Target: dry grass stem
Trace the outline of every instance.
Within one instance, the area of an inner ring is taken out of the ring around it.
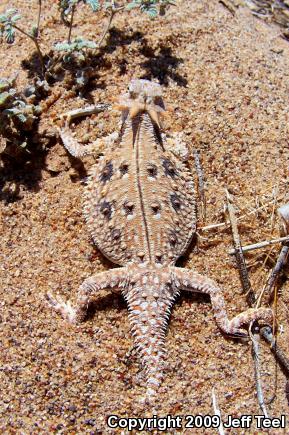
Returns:
[[[238,230],[237,221],[235,214],[235,210],[232,201],[231,197],[227,189],[226,190],[227,205],[231,226],[233,239],[234,249],[240,277],[244,293],[245,293],[250,306],[254,305],[255,299],[255,295],[252,289],[250,281],[248,275],[247,267],[245,261],[243,253],[239,234]]]
[[[260,333],[260,334],[270,346],[270,349],[273,354],[278,362],[282,367],[288,376],[289,376],[289,360],[281,348],[277,346],[277,343],[275,338],[272,332],[271,328],[266,326],[266,327],[261,328]]]
[[[251,327],[250,330],[250,336],[252,343],[252,354],[254,362],[255,379],[256,383],[256,388],[258,401],[260,408],[262,411],[265,417],[268,418],[268,415],[265,403],[264,398],[261,379],[260,364],[260,358],[259,339],[259,335],[257,334],[253,334],[251,331]]]
[[[288,260],[289,247],[289,243],[285,245],[284,245],[281,250],[276,263],[267,281],[266,285],[264,289],[264,293],[269,294],[269,300],[271,300],[274,287],[281,272]]]
[[[235,214],[235,210],[233,204],[232,199],[227,189],[226,188],[227,205],[232,232],[234,246],[235,250],[234,251],[241,281],[243,289],[247,296],[247,300],[250,306],[254,304],[256,297],[251,285],[249,278],[246,264],[243,253]],[[259,348],[259,344],[257,340],[253,335],[251,331],[252,324],[249,330],[250,337],[252,342],[252,352],[254,363],[255,378],[256,384],[257,397],[259,405],[265,417],[268,417],[267,411],[265,405],[264,398],[261,381],[260,367]]]
[[[195,166],[197,174],[198,180],[198,188],[201,201],[201,217],[204,223],[206,219],[206,202],[204,184],[204,177],[202,167],[197,150],[194,149],[193,153],[194,155]]]
[[[218,430],[220,435],[225,435],[225,434],[222,421],[221,414],[218,404],[214,389],[213,387],[212,392],[212,403],[214,412],[214,416],[215,415],[219,416],[220,422],[220,426],[219,424]]]
[[[275,202],[277,202],[285,198],[281,197],[280,197],[279,198],[271,200],[259,207],[247,212],[244,214],[238,217],[236,217],[236,220],[239,221],[251,215],[258,213],[258,211],[262,210]],[[204,231],[208,231],[214,229],[221,228],[225,228],[229,226],[230,225],[230,221],[228,219],[228,221],[215,224],[211,224],[203,227],[200,227],[199,230]]]
[[[282,237],[266,241],[259,242],[257,243],[244,246],[242,246],[242,250],[243,252],[247,252],[253,250],[262,248],[278,243],[289,242],[289,236],[284,236],[286,237]],[[235,250],[233,249],[229,251],[230,256],[235,254]]]

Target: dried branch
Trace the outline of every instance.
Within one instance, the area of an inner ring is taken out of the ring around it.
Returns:
[[[75,6],[73,3],[71,10],[71,14],[69,26],[69,30],[68,34],[67,43],[69,44],[71,43],[71,39],[72,29],[74,17],[75,10]]]
[[[281,237],[274,239],[257,243],[244,246],[242,246],[242,250],[243,252],[247,252],[253,250],[266,247],[277,243],[288,242],[289,242],[289,236],[283,236],[285,237]],[[229,251],[230,256],[235,254],[235,250],[233,249]]]
[[[205,222],[206,218],[206,202],[204,184],[204,177],[202,167],[197,150],[194,149],[193,151],[195,166],[197,174],[198,180],[198,187],[199,193],[201,200],[202,205],[201,210],[201,214],[203,222]]]
[[[233,240],[235,254],[239,272],[240,278],[242,285],[244,293],[245,292],[249,305],[252,306],[255,302],[256,298],[251,285],[248,275],[247,267],[245,261],[240,240],[237,224],[237,220],[235,214],[235,210],[229,193],[227,189],[226,190],[227,204],[230,222],[231,224]]]
[[[235,210],[228,190],[226,189],[227,204],[230,222],[231,222],[231,226],[236,259],[238,267],[240,277],[243,289],[246,292],[248,304],[251,306],[255,303],[256,297],[251,285],[248,274],[246,263],[244,257],[239,234],[238,229],[237,222],[235,214]],[[253,336],[251,332],[251,324],[249,332],[252,343],[252,352],[254,364],[255,378],[256,383],[257,397],[259,405],[265,417],[268,417],[267,411],[265,405],[263,392],[262,387],[260,369],[259,344],[257,340]]]
[[[265,417],[268,418],[268,415],[267,410],[265,404],[263,392],[262,387],[261,377],[260,370],[259,346],[259,335],[257,334],[253,335],[250,330],[250,336],[252,343],[252,354],[254,362],[255,376],[257,395],[259,405]]]
[[[284,198],[283,197],[279,197],[279,198],[271,200],[268,202],[259,207],[238,217],[236,217],[236,220],[239,221],[251,215],[252,215],[265,208],[269,206],[268,205],[275,203],[275,202],[280,200]],[[224,222],[215,224],[212,224],[199,228],[199,230],[206,231],[219,228],[225,228],[229,226],[230,225],[230,221],[228,221]]]
[[[214,388],[212,390],[212,403],[214,412],[214,416],[215,415],[219,416],[220,422],[220,426],[219,424],[218,430],[220,435],[225,435],[225,434],[222,421],[221,414],[220,410],[218,406],[217,397],[216,399]]]
[[[264,293],[269,295],[269,300],[273,299],[272,298],[273,289],[281,272],[288,260],[289,247],[289,243],[283,246],[281,250],[276,263],[273,269],[272,270],[269,278],[264,289]]]
[[[45,69],[44,58],[39,45],[37,38],[23,30],[22,28],[15,24],[13,24],[13,27],[21,33],[33,41],[35,45],[37,51],[41,66],[42,76],[44,73]]]
[[[39,37],[40,25],[41,16],[42,6],[42,0],[38,0],[39,7],[38,10],[37,27],[37,32],[36,37]]]
[[[124,9],[124,6],[120,6],[116,7],[114,4],[114,2],[112,2],[112,6],[108,9],[110,9],[110,13],[108,21],[100,39],[97,45],[99,46],[97,47],[101,47],[102,44],[105,38],[105,37],[111,26],[112,21],[116,13]]]
[[[267,327],[262,327],[260,331],[260,335],[264,338],[267,343],[270,344],[270,349],[273,354],[278,362],[282,367],[286,373],[287,376],[289,376],[289,360],[281,348],[277,346],[277,343],[275,338],[272,333],[272,331],[270,327],[266,326]]]
[[[236,7],[233,3],[232,1],[228,0],[219,0],[219,4],[220,3],[234,16],[236,12]]]

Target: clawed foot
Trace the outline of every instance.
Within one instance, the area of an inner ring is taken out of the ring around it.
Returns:
[[[46,299],[49,305],[55,309],[58,313],[60,313],[63,318],[71,323],[75,323],[76,315],[76,310],[72,308],[70,301],[64,302],[60,297],[56,297],[51,294],[52,293],[47,293],[46,295]]]
[[[248,338],[249,336],[247,331],[243,329],[237,329],[234,331],[230,331],[229,335],[232,336],[232,337],[237,339],[238,338]]]
[[[262,308],[254,309],[256,308],[251,308],[237,316],[229,322],[229,326],[225,333],[237,338],[241,338],[246,337],[247,339],[249,335],[246,330],[241,327],[249,325],[255,321],[260,321],[264,324],[273,325],[273,311],[269,308]]]

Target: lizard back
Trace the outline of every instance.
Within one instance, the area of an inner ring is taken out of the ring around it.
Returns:
[[[186,163],[177,158],[171,151],[165,149],[158,126],[152,118],[154,114],[150,113],[148,104],[148,110],[140,110],[131,118],[129,110],[123,120],[122,135],[118,146],[103,157],[94,167],[89,179],[85,207],[85,212],[87,223],[96,244],[105,256],[115,263],[122,265],[132,263],[140,265],[154,264],[161,267],[175,262],[180,255],[185,251],[195,231],[195,200],[193,180]],[[130,94],[127,103],[132,103],[130,109],[135,111],[136,103]],[[148,82],[150,84],[159,89],[159,85]]]

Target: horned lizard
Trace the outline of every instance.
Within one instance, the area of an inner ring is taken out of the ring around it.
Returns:
[[[77,157],[93,151],[94,146],[104,146],[104,154],[92,168],[87,187],[84,211],[88,227],[97,246],[105,256],[120,267],[95,274],[84,281],[78,291],[77,305],[74,309],[70,303],[48,293],[49,303],[70,322],[79,322],[84,320],[90,302],[96,299],[100,289],[122,293],[127,302],[133,335],[147,375],[147,393],[149,397],[155,395],[162,380],[165,349],[164,341],[167,324],[173,302],[182,290],[209,293],[217,325],[226,334],[241,336],[247,333],[241,328],[254,320],[262,319],[267,322],[272,323],[272,311],[268,308],[249,309],[229,321],[222,292],[214,281],[192,270],[175,266],[176,261],[186,250],[196,230],[196,212],[193,176],[185,159],[186,152],[175,152],[176,148],[184,149],[181,143],[167,140],[161,131],[161,122],[165,109],[160,85],[146,80],[132,80],[126,93],[118,101],[122,116],[120,132],[117,136],[111,134],[104,142],[99,140],[93,145],[80,146],[71,135],[67,127],[60,132],[67,151]]]

